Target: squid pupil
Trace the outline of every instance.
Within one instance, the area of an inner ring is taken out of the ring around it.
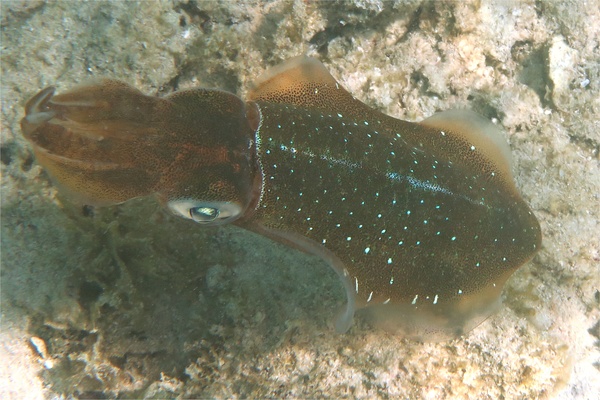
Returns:
[[[202,222],[209,222],[215,220],[219,215],[219,210],[215,208],[209,207],[193,207],[195,208],[190,208],[189,212],[192,219]]]

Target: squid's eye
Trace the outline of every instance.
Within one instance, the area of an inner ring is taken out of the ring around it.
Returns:
[[[174,214],[194,221],[206,225],[219,225],[229,223],[240,217],[242,213],[242,209],[239,204],[231,202],[205,202],[194,200],[189,200],[176,200],[168,202],[168,207]]]

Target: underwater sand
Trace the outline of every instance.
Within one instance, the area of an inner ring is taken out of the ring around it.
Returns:
[[[236,2],[86,2],[2,1],[1,6],[1,263],[0,398],[110,397],[135,398],[214,398],[315,397],[459,399],[538,398],[595,399],[600,388],[600,2],[481,1],[469,2],[378,1],[322,2],[300,1]],[[512,148],[516,184],[540,220],[544,236],[542,250],[507,281],[502,309],[465,337],[442,343],[416,343],[371,328],[359,320],[347,335],[335,335],[331,323],[345,296],[336,276],[324,262],[233,227],[205,229],[167,214],[150,198],[107,209],[81,209],[59,195],[35,160],[19,129],[25,101],[44,86],[56,85],[61,91],[98,75],[122,79],[153,95],[196,86],[218,87],[243,95],[251,81],[267,68],[302,53],[317,57],[353,95],[370,105],[399,118],[418,121],[440,110],[466,107],[500,123]]]

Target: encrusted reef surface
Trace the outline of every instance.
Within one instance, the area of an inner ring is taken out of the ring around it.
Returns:
[[[493,1],[451,2],[366,0],[325,2],[301,1],[241,2],[166,1],[154,2],[2,2],[1,227],[1,270],[0,398],[165,398],[357,397],[455,399],[596,398],[600,385],[600,198],[600,4],[596,1]],[[322,261],[231,226],[208,229],[168,215],[150,198],[106,209],[75,206],[60,196],[35,160],[19,129],[24,102],[41,88],[55,84],[61,91],[98,75],[122,79],[151,94],[167,94],[174,90],[202,86],[222,88],[243,95],[252,80],[269,67],[302,53],[318,57],[353,95],[390,115],[418,121],[440,110],[465,107],[499,122],[512,149],[516,183],[541,222],[544,235],[542,250],[507,282],[503,309],[465,337],[444,343],[415,343],[358,322],[347,335],[335,335],[330,323],[345,297],[336,276]]]

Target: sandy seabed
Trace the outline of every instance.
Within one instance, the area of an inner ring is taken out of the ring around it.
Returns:
[[[471,399],[596,398],[600,385],[600,5],[598,1],[323,1],[234,2],[172,1],[147,2],[1,1],[1,98],[1,270],[0,398],[281,398],[352,398]],[[511,277],[505,288],[503,309],[463,338],[441,343],[415,343],[358,323],[345,335],[334,334],[330,322],[345,296],[335,275],[324,262],[233,227],[206,229],[168,215],[151,199],[136,200],[121,206],[102,209],[81,208],[62,199],[35,160],[18,127],[25,101],[44,86],[56,85],[61,91],[94,77],[105,76],[125,80],[147,93],[160,95],[196,86],[215,87],[244,95],[253,79],[272,66],[301,53],[317,57],[350,92],[367,104],[396,117],[416,122],[440,110],[465,107],[499,122],[513,152],[513,169],[518,187],[540,221],[544,235],[542,250]]]

